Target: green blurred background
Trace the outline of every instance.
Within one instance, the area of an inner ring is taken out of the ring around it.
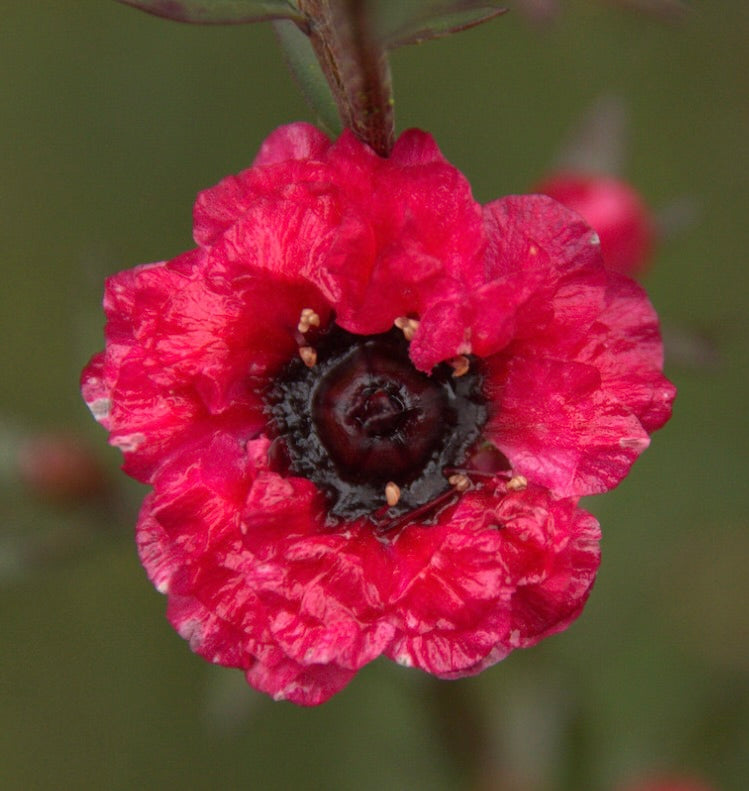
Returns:
[[[108,1],[4,3],[0,36],[0,132],[3,343],[0,347],[0,635],[0,789],[286,789],[496,789],[500,791],[604,791],[653,769],[695,774],[728,791],[749,789],[749,466],[748,351],[749,5],[745,1],[695,2],[687,19],[676,27],[596,0],[569,2],[557,24],[540,28],[517,12],[460,35],[392,54],[398,129],[419,126],[433,132],[448,158],[467,174],[480,201],[526,189],[548,169],[564,136],[599,94],[614,93],[627,101],[632,128],[627,174],[656,209],[686,195],[699,205],[698,222],[664,245],[645,282],[673,341],[668,371],[680,389],[674,417],[618,490],[588,503],[602,521],[604,561],[585,615],[568,631],[505,661],[476,678],[439,686],[423,675],[379,661],[365,668],[346,691],[316,710],[275,703],[245,687],[239,672],[210,667],[194,656],[164,620],[165,600],[152,589],[136,559],[131,530],[144,490],[115,472],[120,460],[79,399],[78,371],[103,342],[100,302],[104,275],[138,263],[170,257],[191,246],[191,203],[197,191],[248,165],[263,138],[278,124],[312,117],[285,69],[270,26],[198,28],[166,22]],[[16,479],[17,444],[30,433],[65,428],[91,443],[119,488],[116,499],[100,506],[58,506],[38,499]],[[486,746],[482,781],[472,780],[463,760],[482,739]]]

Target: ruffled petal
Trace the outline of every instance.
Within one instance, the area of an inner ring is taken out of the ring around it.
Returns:
[[[495,406],[486,433],[520,473],[566,497],[604,492],[618,484],[650,441],[649,432],[661,426],[670,415],[674,389],[662,375],[662,346],[656,316],[639,285],[603,269],[596,235],[577,216],[542,195],[502,199],[485,208],[489,240],[486,265],[497,276],[478,294],[475,314],[484,325],[474,324],[472,335],[473,351],[487,356],[487,394]],[[500,296],[504,288],[511,296],[503,303]],[[493,326],[486,319],[495,315]]]
[[[676,388],[661,374],[663,363],[663,347],[658,318],[643,289],[629,278],[610,273],[606,296],[606,304],[598,319],[590,329],[585,342],[576,352],[576,359],[595,366],[601,372],[602,388],[613,395],[636,415],[647,432],[652,432],[663,426],[670,417]]]
[[[324,133],[309,123],[297,122],[280,127],[270,134],[263,142],[258,153],[253,162],[253,167],[263,167],[290,160],[309,160],[322,159],[332,143]]]
[[[497,408],[486,427],[486,435],[508,458],[517,472],[563,496],[578,496],[606,491],[619,483],[637,457],[650,444],[649,436],[636,416],[613,395],[602,389],[600,372],[593,366],[573,361],[521,356],[517,354],[509,358],[491,360],[486,387]]]
[[[310,160],[322,158],[331,144],[327,137],[313,126],[302,122],[280,127],[265,140],[251,168],[236,175],[228,176],[213,187],[199,193],[193,209],[193,232],[195,241],[198,245],[207,246],[217,241],[244,213],[260,195],[273,188],[276,183],[275,177],[263,178],[263,168],[292,160]]]
[[[268,470],[268,440],[263,438],[240,443],[232,433],[198,439],[160,468],[154,481],[155,491],[144,503],[137,531],[141,559],[156,587],[170,597],[168,615],[178,632],[190,641],[191,649],[213,662],[246,668],[249,680],[265,690],[276,673],[272,694],[302,702],[327,693],[311,690],[322,678],[329,689],[333,678],[324,668],[338,666],[343,684],[358,668],[380,655],[392,637],[393,627],[381,617],[381,596],[371,578],[387,578],[377,539],[368,528],[356,541],[338,533],[321,532],[319,494],[306,479],[284,478]],[[307,692],[295,691],[300,684]]]
[[[503,484],[492,490],[487,488],[465,495],[451,517],[439,526],[405,531],[396,545],[400,561],[392,603],[398,632],[387,654],[397,661],[449,679],[473,674],[503,658],[513,649],[528,646],[566,627],[579,615],[590,592],[600,558],[598,543],[600,536],[596,520],[575,506],[574,501],[555,501],[542,489],[533,487],[521,492],[508,492]]]
[[[297,352],[297,324],[303,308],[315,310],[327,324],[331,311],[317,289],[302,280],[280,286],[272,274],[234,269],[228,261],[195,250],[169,262],[147,265],[109,278],[105,298],[107,347],[105,354],[96,356],[82,374],[83,394],[93,413],[110,430],[110,442],[124,451],[126,472],[141,480],[149,481],[157,464],[205,422],[230,420],[246,433],[262,429],[266,424],[261,393],[269,377]]]
[[[282,658],[272,665],[257,661],[246,671],[246,678],[249,684],[259,691],[269,694],[276,700],[286,700],[304,706],[315,706],[323,703],[346,686],[353,678],[356,671],[340,667],[333,663],[310,665],[302,665],[286,658]]]
[[[389,160],[363,158],[369,166],[363,177],[350,163],[354,159],[361,160],[360,143],[345,134],[330,152],[331,164],[347,175],[346,192],[360,202],[362,215],[368,217],[374,241],[373,258],[366,262],[367,279],[354,288],[345,289],[345,296],[336,307],[338,323],[351,332],[368,334],[386,331],[397,316],[423,313],[437,300],[462,301],[481,277],[479,254],[484,244],[480,206],[473,199],[469,184],[461,173],[446,162],[431,138],[415,132],[406,134]],[[358,187],[348,187],[353,173]],[[352,262],[352,266],[362,266],[362,262]]]
[[[546,196],[530,195],[505,197],[484,207],[484,220],[488,242],[484,259],[487,283],[501,283],[517,306],[513,334],[514,340],[532,342],[539,338],[549,346],[560,340],[567,342],[574,338],[583,338],[603,307],[606,282],[598,237],[577,215]],[[476,354],[487,356],[500,350],[506,342],[504,333],[496,340],[477,329],[474,347]],[[496,290],[478,295],[476,313],[480,316],[497,312],[493,304]]]

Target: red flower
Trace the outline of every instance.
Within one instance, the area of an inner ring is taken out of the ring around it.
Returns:
[[[193,649],[212,661],[244,669],[250,684],[279,698],[316,705],[344,686],[361,666],[382,654],[446,678],[470,674],[567,626],[582,610],[598,566],[598,524],[575,504],[577,497],[616,486],[670,412],[674,389],[661,375],[662,352],[656,317],[639,286],[603,269],[595,235],[573,213],[542,196],[510,197],[482,207],[473,201],[467,182],[422,131],[405,132],[388,159],[381,159],[347,132],[334,144],[307,124],[279,128],[264,144],[252,168],[199,195],[195,208],[196,251],[116,275],[106,284],[107,346],[83,372],[83,397],[125,455],[125,471],[154,487],[141,512],[137,537],[143,563],[158,589],[169,595],[169,618]]]
[[[654,219],[638,193],[629,184],[611,176],[562,172],[551,176],[535,187],[535,191],[547,195],[580,214],[599,235],[605,264],[611,270],[628,275],[635,275],[646,267],[652,254],[656,235]]]

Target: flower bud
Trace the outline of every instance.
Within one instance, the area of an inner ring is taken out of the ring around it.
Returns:
[[[78,504],[101,496],[107,488],[106,475],[97,457],[82,441],[68,434],[54,432],[31,437],[22,442],[17,454],[17,470],[22,482],[38,497],[61,504]]]
[[[535,187],[535,191],[549,196],[581,215],[599,235],[604,262],[609,269],[631,276],[641,272],[647,266],[653,250],[655,238],[655,225],[652,215],[637,192],[627,183],[611,176],[575,173],[570,171],[553,174]]]

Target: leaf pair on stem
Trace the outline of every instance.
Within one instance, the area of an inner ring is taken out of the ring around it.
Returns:
[[[195,24],[232,24],[272,21],[289,65],[306,98],[318,115],[321,122],[333,135],[346,126],[383,157],[389,155],[394,138],[392,89],[387,54],[388,50],[441,37],[473,27],[506,12],[497,2],[470,0],[427,0],[406,4],[392,0],[239,0],[119,0],[124,3],[161,17]]]

